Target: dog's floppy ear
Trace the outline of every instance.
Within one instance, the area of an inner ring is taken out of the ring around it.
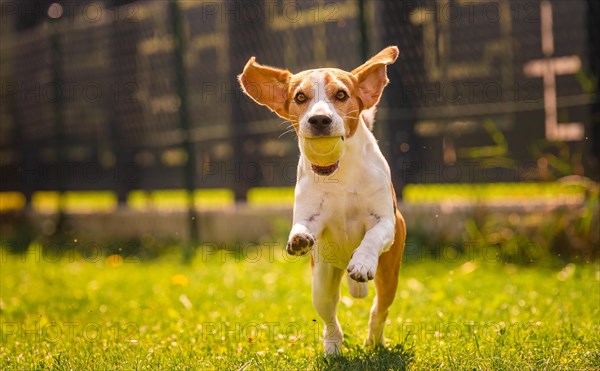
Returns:
[[[362,102],[364,109],[368,109],[374,106],[378,103],[383,90],[389,81],[387,75],[386,66],[395,62],[399,54],[399,49],[395,46],[391,46],[384,49],[370,59],[362,65],[353,70],[351,74],[355,75],[358,81],[358,95]]]
[[[255,61],[255,57],[251,57],[247,63],[242,73],[238,77],[242,90],[255,101],[261,105],[265,105],[281,117],[286,119],[290,119],[288,110],[289,104],[287,100],[287,94],[288,86],[291,75],[289,71],[261,65]]]

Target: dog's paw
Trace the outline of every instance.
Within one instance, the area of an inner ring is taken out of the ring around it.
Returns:
[[[348,266],[347,271],[350,277],[356,281],[361,282],[365,282],[374,278],[376,272],[378,260],[377,258],[371,257],[365,254],[361,254],[357,252],[352,257]]]
[[[324,350],[325,356],[337,356],[341,355],[342,351],[342,341],[337,342],[329,341],[325,341],[324,346]]]
[[[326,323],[323,334],[324,338],[324,350],[326,356],[331,356],[340,355],[342,352],[343,337],[343,333],[338,322],[328,325]]]
[[[287,243],[286,250],[290,255],[294,255],[299,256],[308,253],[311,249],[315,242],[315,238],[309,233],[298,233],[293,235]]]

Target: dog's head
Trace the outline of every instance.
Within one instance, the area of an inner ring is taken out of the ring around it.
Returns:
[[[305,71],[294,74],[287,70],[262,65],[256,62],[254,57],[250,58],[241,74],[238,78],[244,92],[259,104],[266,106],[281,117],[291,122],[298,136],[309,138],[323,136],[341,136],[344,140],[352,137],[360,123],[360,112],[375,106],[378,102],[384,88],[388,82],[386,66],[394,63],[399,53],[397,46],[389,46],[360,66],[350,72],[334,68],[323,68]]]

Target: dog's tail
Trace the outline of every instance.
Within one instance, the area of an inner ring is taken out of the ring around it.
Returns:
[[[369,283],[367,282],[358,282],[348,276],[347,275],[348,280],[349,290],[351,296],[355,298],[365,298],[368,294],[368,287]]]
[[[370,108],[361,112],[361,117],[363,120],[368,129],[372,131],[375,120],[375,115],[377,110],[376,106],[374,106]]]

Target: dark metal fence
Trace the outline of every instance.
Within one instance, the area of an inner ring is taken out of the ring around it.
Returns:
[[[233,189],[237,199],[244,199],[250,187],[293,185],[298,152],[293,134],[285,134],[286,124],[242,95],[235,78],[252,54],[262,63],[285,67],[293,71],[326,65],[352,70],[368,55],[389,44],[397,44],[402,52],[398,62],[389,69],[390,84],[381,105],[375,132],[393,169],[396,184],[431,182],[535,181],[576,174],[597,178],[597,150],[591,144],[598,139],[597,38],[598,7],[592,0],[548,1],[450,1],[186,1],[90,2],[1,0],[1,12],[0,191],[20,191],[30,200],[33,193],[42,190],[113,190],[123,203],[131,190],[215,188]]]

